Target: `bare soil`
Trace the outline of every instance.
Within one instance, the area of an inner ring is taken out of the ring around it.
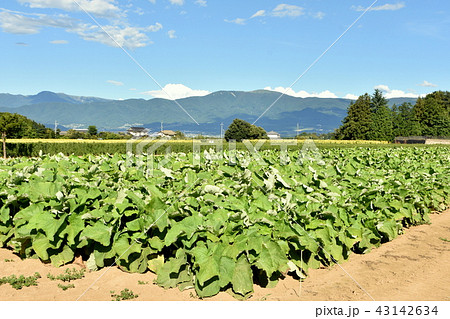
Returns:
[[[281,280],[275,288],[262,288],[255,285],[255,291],[250,300],[335,301],[361,301],[370,300],[385,301],[389,300],[396,301],[416,300],[421,301],[450,301],[450,210],[444,213],[431,215],[431,225],[421,225],[405,230],[404,234],[365,255],[352,255],[347,262],[324,269],[312,270],[302,283],[290,277]],[[38,279],[38,286],[26,287],[16,291],[8,284],[0,285],[0,300],[5,301],[19,300],[28,301],[46,301],[61,300],[68,301],[83,300],[112,301],[111,290],[117,294],[127,287],[140,297],[135,300],[160,301],[192,301],[197,300],[194,289],[181,292],[177,289],[164,290],[153,283],[155,275],[151,273],[141,274],[128,274],[115,267],[108,268],[95,272],[86,273],[85,278],[71,282],[76,286],[65,291],[58,287],[59,281],[52,281],[46,277],[48,273],[55,275],[63,273],[66,268],[82,269],[83,265],[76,262],[58,269],[35,259],[22,260],[7,249],[0,249],[0,277],[8,276],[13,274],[29,276],[38,271],[43,278]],[[207,300],[236,300],[225,292]]]

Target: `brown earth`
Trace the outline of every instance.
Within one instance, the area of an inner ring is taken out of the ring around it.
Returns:
[[[431,225],[422,225],[405,230],[404,234],[365,255],[352,254],[348,261],[329,268],[310,271],[309,276],[301,283],[289,277],[279,282],[275,288],[262,288],[255,285],[255,291],[250,300],[291,300],[362,301],[374,299],[378,301],[428,300],[450,301],[450,210],[444,213],[431,215]],[[150,300],[154,301],[173,300],[193,301],[197,299],[193,290],[181,292],[177,289],[164,290],[152,283],[156,276],[152,273],[140,274],[131,274],[123,272],[115,267],[104,269],[100,271],[87,273],[84,278],[73,282],[76,287],[64,291],[56,286],[60,282],[48,280],[47,274],[59,275],[67,268],[81,269],[83,267],[76,263],[57,268],[34,259],[22,260],[7,249],[0,249],[0,277],[8,276],[13,274],[29,276],[38,271],[43,278],[38,279],[38,286],[26,287],[20,290],[15,290],[8,284],[0,285],[0,300],[6,301],[17,300],[44,300],[48,301],[57,300],[73,301],[78,300],[111,300],[111,291],[118,293],[126,287],[140,296],[135,300]],[[235,300],[228,294],[224,292],[207,300]],[[147,284],[141,285],[137,282],[142,281]]]

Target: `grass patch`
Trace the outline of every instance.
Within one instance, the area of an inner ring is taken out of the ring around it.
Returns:
[[[27,277],[26,276],[22,275],[18,277],[15,275],[0,278],[0,286],[4,284],[9,283],[13,288],[18,290],[23,288],[24,287],[37,286],[37,279],[41,278],[41,276],[37,271],[34,275]]]
[[[446,238],[440,237],[440,241],[441,240],[445,242],[450,242],[450,240]]]
[[[62,284],[58,284],[58,287],[62,289],[64,291],[70,288],[75,288],[75,285],[73,284],[64,285]]]
[[[84,277],[85,271],[84,269],[79,270],[79,271],[74,268],[72,269],[66,269],[64,273],[60,275],[56,276],[54,276],[49,273],[47,276],[50,280],[59,280],[64,282],[68,282],[80,279]]]
[[[139,280],[138,283],[140,285],[146,285],[150,283],[147,281],[143,281]]]
[[[10,259],[4,259],[4,262],[14,262],[14,260]]]
[[[121,294],[115,294],[115,291],[110,291],[112,299],[112,301],[113,301],[132,300],[138,297],[138,295],[133,293],[132,291],[127,288],[126,288],[119,293]]]

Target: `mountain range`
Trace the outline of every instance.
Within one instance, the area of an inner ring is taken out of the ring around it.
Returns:
[[[142,99],[112,100],[93,97],[83,97],[45,91],[35,95],[22,95],[0,94],[0,112],[9,112],[21,114],[35,121],[53,128],[55,121],[64,128],[86,128],[90,125],[95,125],[99,130],[118,131],[124,131],[131,126],[143,126],[153,131],[160,131],[162,121],[163,129],[179,130],[192,134],[219,135],[221,122],[225,130],[236,117],[252,123],[258,119],[255,124],[262,127],[267,131],[274,130],[285,136],[293,136],[298,125],[303,131],[323,133],[330,132],[340,126],[351,100],[335,98],[302,98],[285,95],[280,98],[280,93],[264,90],[258,90],[249,92],[237,91],[218,91],[202,97],[191,97],[175,100],[156,98],[148,100]],[[399,105],[405,102],[415,103],[416,99],[410,98],[397,98],[389,100],[390,105],[395,104]]]

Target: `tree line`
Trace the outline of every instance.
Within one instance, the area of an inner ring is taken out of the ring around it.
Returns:
[[[394,104],[392,107],[389,107],[388,102],[380,90],[375,90],[374,95],[365,94],[360,96],[356,101],[351,103],[347,111],[347,115],[344,119],[341,126],[335,131],[335,138],[349,140],[376,140],[393,141],[395,137],[404,136],[427,136],[446,137],[450,136],[450,92],[446,91],[437,91],[427,95],[423,98],[419,97],[414,105],[410,103],[404,103],[398,106]]]

